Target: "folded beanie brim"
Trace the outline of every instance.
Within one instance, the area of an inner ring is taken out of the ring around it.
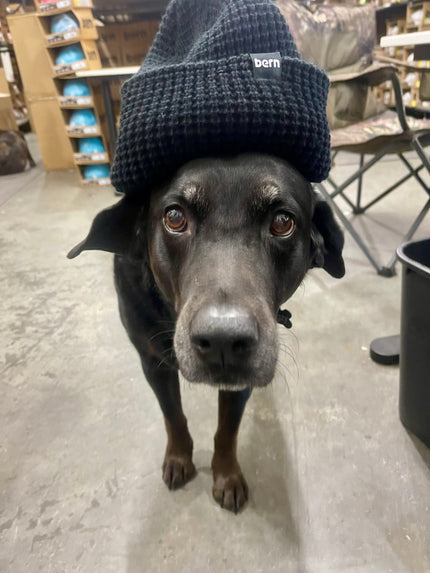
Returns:
[[[250,53],[215,60],[190,62],[146,69],[143,65],[140,71],[123,85],[120,130],[112,173],[112,183],[122,192],[133,194],[154,183],[160,175],[176,169],[186,162],[198,157],[247,152],[261,152],[273,154],[286,159],[310,181],[318,182],[326,178],[330,168],[330,145],[326,114],[326,101],[329,82],[325,72],[298,58],[282,57],[280,79],[257,80]]]

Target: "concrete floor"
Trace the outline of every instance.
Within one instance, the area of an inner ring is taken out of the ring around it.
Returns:
[[[194,439],[197,477],[182,490],[170,493],[162,483],[160,470],[165,444],[164,427],[158,405],[142,375],[138,359],[119,322],[111,274],[111,257],[103,253],[86,253],[71,263],[64,255],[86,233],[93,215],[116,200],[111,189],[81,190],[74,173],[45,174],[40,164],[35,170],[0,180],[1,315],[0,486],[0,572],[5,573],[114,573],[169,572],[425,573],[430,571],[430,451],[407,433],[398,420],[398,367],[382,367],[369,360],[369,342],[375,337],[399,332],[401,277],[379,278],[348,236],[345,254],[348,275],[338,282],[319,270],[311,272],[288,306],[293,313],[293,331],[279,329],[284,343],[277,376],[270,388],[253,392],[241,428],[239,457],[252,493],[246,509],[237,516],[219,508],[212,499],[210,463],[216,420],[216,391],[183,383],[184,405]],[[380,255],[387,258],[418,205],[424,204],[425,194],[410,183],[359,222]],[[376,168],[365,186],[370,192],[404,169],[391,160]],[[339,160],[336,173],[347,174],[352,168],[346,155]],[[427,218],[416,238],[430,236],[430,223]]]

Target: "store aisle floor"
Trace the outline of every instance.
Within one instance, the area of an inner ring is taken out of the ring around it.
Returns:
[[[430,572],[430,451],[403,429],[397,416],[399,368],[379,366],[369,359],[369,345],[372,338],[399,332],[401,275],[389,279],[378,277],[348,236],[345,252],[347,276],[338,282],[319,270],[312,271],[287,306],[293,312],[293,330],[279,328],[283,343],[276,379],[270,387],[253,392],[244,417],[239,440],[239,458],[252,493],[246,509],[237,516],[222,510],[212,499],[210,466],[217,411],[217,391],[183,382],[183,400],[194,442],[197,477],[182,490],[169,492],[160,478],[165,436],[161,412],[141,372],[137,356],[120,324],[112,278],[112,256],[101,252],[85,253],[73,262],[66,259],[67,250],[84,237],[95,213],[116,200],[111,189],[80,189],[75,173],[45,173],[40,165],[29,173],[0,179],[1,332],[0,469],[0,570],[4,573],[201,573],[206,572],[287,573],[423,573]],[[412,185],[402,188],[359,222],[379,254],[386,259],[417,207],[425,202],[424,192]],[[370,193],[403,168],[387,160],[365,182]],[[350,157],[341,155],[336,169],[344,175],[351,170]],[[426,220],[416,238],[430,236],[430,222]]]

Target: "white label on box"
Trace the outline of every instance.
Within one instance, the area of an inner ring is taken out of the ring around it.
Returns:
[[[45,12],[61,9],[66,8],[72,5],[72,1],[70,0],[60,0],[60,1],[41,4],[39,6],[40,11]]]
[[[60,105],[72,105],[83,106],[87,105],[91,106],[92,102],[91,97],[77,97],[69,96],[71,97],[64,96],[60,96]]]
[[[48,43],[51,44],[57,43],[65,41],[79,37],[78,36],[78,32],[79,31],[76,30],[68,32],[52,35],[48,37]]]
[[[72,30],[74,31],[65,32],[63,35],[64,40],[66,40],[73,39],[78,37],[78,30]]]
[[[107,178],[93,179],[84,179],[83,182],[84,185],[100,185],[98,186],[106,185],[110,185],[111,183],[111,181],[109,177],[105,177]]]
[[[71,64],[71,69],[73,70],[77,70],[82,69],[87,67],[86,61],[84,60],[80,60],[82,61],[73,62],[75,63]]]
[[[108,161],[106,153],[93,153],[95,154],[87,153],[81,153],[77,152],[76,154],[75,152],[75,160],[78,161],[86,161],[91,162],[102,161],[106,162]]]
[[[83,128],[83,133],[88,134],[94,134],[98,132],[98,127],[96,126],[88,126]]]
[[[43,4],[39,6],[40,11],[42,12],[46,12],[54,10],[57,8],[56,4],[50,3],[46,4]]]
[[[55,66],[55,70],[57,74],[69,73],[74,70],[73,69],[71,64],[66,64],[68,65],[61,65]]]

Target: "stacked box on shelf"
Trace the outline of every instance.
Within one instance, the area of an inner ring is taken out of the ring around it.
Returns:
[[[420,2],[416,3],[408,4],[406,16],[406,31],[410,32],[419,31],[430,29],[430,2]]]
[[[88,93],[76,93],[74,94],[70,91],[65,93],[64,87],[65,85],[65,80],[58,77],[55,81],[58,94],[58,102],[60,107],[64,110],[78,109],[87,108],[94,108],[95,104],[93,94],[93,90],[88,86]]]
[[[70,42],[60,47],[49,46],[50,57],[52,62],[53,74],[57,77],[70,75],[77,71],[100,69],[101,63],[97,48],[95,41],[89,40],[82,40],[80,43]],[[73,61],[68,61],[67,55],[72,52],[73,54]]]
[[[159,21],[155,20],[108,24],[100,29],[99,48],[103,64],[107,67],[126,66],[140,65],[151,46],[154,38],[159,26]]]
[[[404,18],[402,19],[387,19],[385,32],[387,36],[390,35],[396,35],[401,34],[406,32],[406,19]],[[391,47],[387,49],[386,48],[386,52],[389,57],[398,58],[398,54],[395,53],[398,52],[398,48]]]
[[[58,14],[74,8],[93,8],[92,0],[59,0],[55,1],[47,0],[35,0],[35,4],[37,12],[44,14]]]
[[[36,13],[17,14],[8,17],[8,22],[23,84],[31,122],[38,139],[39,146],[44,166],[47,171],[73,169],[75,165],[70,141],[64,130],[61,110],[58,104],[58,99],[53,77],[51,62],[46,49],[43,31]],[[29,47],[29,39],[31,39],[30,50]]]
[[[4,69],[0,68],[0,130],[17,130],[17,125],[12,104],[12,99],[9,91],[9,87]]]
[[[72,41],[78,42],[84,40],[96,40],[98,36],[97,30],[91,9],[87,8],[80,8],[71,10],[57,16],[57,22],[60,15],[66,14],[73,21],[77,24],[78,28],[69,29],[65,29],[52,33],[51,28],[52,15],[48,12],[42,12],[41,15],[48,16],[40,20],[45,34],[47,46],[61,46],[69,43]]]
[[[45,42],[52,65],[54,76],[62,76],[71,74],[79,70],[89,70],[102,68],[100,58],[95,40],[99,37],[97,31],[91,8],[81,7],[83,0],[61,0],[63,1],[38,4],[38,10],[39,20],[43,30]],[[55,10],[46,10],[49,6],[54,6]],[[68,5],[61,9],[62,4]]]
[[[101,69],[101,63],[96,42],[98,35],[91,8],[92,4],[85,0],[62,0],[55,2],[36,2],[40,23],[44,31],[45,43],[50,59],[57,92],[57,101],[61,111],[65,133],[70,140],[74,162],[79,171],[82,184],[106,185],[110,183],[109,175],[110,163],[107,147],[96,108],[94,94],[87,81],[70,77],[78,70]]]
[[[110,183],[109,175],[110,165],[110,160],[101,120],[96,105],[96,94],[101,90],[96,90],[90,86],[86,80],[82,79],[60,78],[55,81],[59,95],[59,104],[62,110],[65,128],[72,145],[75,163],[79,170],[82,185],[105,185]]]
[[[395,35],[403,33],[405,33],[406,29],[406,19],[387,19],[386,24],[386,35]]]
[[[411,4],[405,7],[406,14],[406,18],[387,18],[385,22],[385,34],[388,36],[401,34],[430,28],[430,2],[420,2]],[[403,92],[403,101],[406,107],[421,108],[429,108],[428,104],[420,100],[420,72],[405,67],[399,66],[398,73]],[[414,61],[414,46],[403,46],[401,47],[391,47],[380,50],[376,50],[375,56],[385,56],[399,61],[405,64],[417,65],[425,68],[426,62]],[[391,83],[387,83],[374,89],[377,95],[387,106],[395,106],[395,98]]]

